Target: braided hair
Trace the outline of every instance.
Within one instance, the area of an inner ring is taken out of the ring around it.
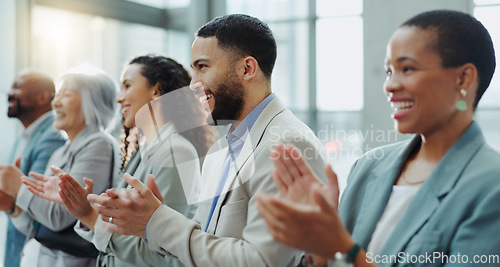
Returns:
[[[122,160],[121,167],[121,171],[123,171],[130,160],[132,156],[139,148],[139,146],[137,134],[137,129],[138,128],[134,127],[129,128],[122,124],[120,135],[120,152]]]

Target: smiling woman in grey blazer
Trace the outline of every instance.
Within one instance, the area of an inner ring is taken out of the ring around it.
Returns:
[[[393,110],[392,117],[399,132],[416,134],[411,140],[379,148],[369,152],[357,161],[352,168],[337,213],[338,187],[335,174],[329,168],[327,172],[330,179],[328,186],[320,185],[303,161],[298,158],[295,148],[279,147],[276,156],[276,180],[287,200],[263,195],[259,200],[259,210],[267,222],[268,228],[276,239],[288,245],[317,255],[311,259],[315,265],[317,260],[347,261],[357,266],[440,266],[461,263],[468,266],[478,263],[498,266],[500,239],[494,235],[500,231],[500,154],[487,145],[478,124],[472,120],[478,102],[489,85],[495,68],[495,55],[490,35],[481,23],[468,14],[447,10],[437,10],[420,14],[403,23],[392,36],[388,44],[385,63],[387,74],[384,90]],[[301,198],[306,206],[296,205],[297,195],[290,197],[289,193],[300,187],[306,197]]]
[[[100,72],[92,73],[68,72],[61,77],[61,86],[52,104],[56,116],[54,127],[65,132],[68,139],[65,145],[54,152],[48,163],[48,167],[44,174],[29,173],[39,179],[46,179],[61,172],[70,173],[79,182],[83,184],[83,177],[95,179],[94,192],[99,193],[109,187],[118,168],[113,160],[117,151],[116,147],[111,136],[104,132],[114,113],[114,100],[116,93],[116,86],[110,77]],[[73,226],[77,220],[62,205],[36,196],[27,189],[23,184],[19,190],[16,201],[17,209],[13,222],[19,230],[27,234],[28,239],[38,236],[37,231],[43,227],[58,232]],[[37,266],[63,267],[68,266],[95,266],[96,257],[86,257],[76,256],[61,250],[50,248],[42,243],[39,254]]]

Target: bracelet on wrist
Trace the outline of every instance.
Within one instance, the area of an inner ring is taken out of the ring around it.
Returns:
[[[16,210],[16,204],[14,204],[12,208],[8,213],[8,215],[10,215],[14,214],[14,213]]]
[[[360,246],[359,245],[355,243],[351,248],[346,254],[346,261],[350,263],[354,263],[355,259],[357,255],[360,250]]]

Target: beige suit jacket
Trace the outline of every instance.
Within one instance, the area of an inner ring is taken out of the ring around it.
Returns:
[[[224,137],[214,144],[207,155],[202,172],[202,182],[199,205],[194,220],[188,220],[183,215],[164,205],[157,209],[148,223],[147,232],[149,247],[162,254],[169,254],[177,258],[187,266],[293,266],[301,253],[275,241],[266,229],[266,224],[257,211],[254,197],[256,192],[278,194],[278,190],[272,180],[271,174],[274,167],[270,155],[271,148],[277,142],[292,143],[302,151],[307,161],[317,174],[322,174],[326,158],[320,142],[307,126],[294,116],[276,97],[267,105],[254,124],[236,161],[236,170],[231,171],[215,209],[211,221],[207,222],[213,195],[215,191],[228,150]],[[207,232],[201,230],[209,223]]]

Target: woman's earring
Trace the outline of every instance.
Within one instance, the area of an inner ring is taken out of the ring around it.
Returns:
[[[458,101],[456,105],[457,110],[462,111],[468,110],[467,109],[467,105],[465,101],[466,100],[462,99]],[[460,93],[464,99],[466,96],[467,96],[467,91],[465,89],[461,89],[460,92]]]

